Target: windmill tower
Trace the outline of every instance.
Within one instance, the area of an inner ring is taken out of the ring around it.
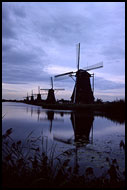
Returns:
[[[61,74],[55,76],[55,78],[63,76],[68,75],[73,78],[74,75],[75,77],[75,84],[74,89],[72,94],[71,99],[73,103],[84,104],[90,104],[94,102],[94,97],[93,93],[94,89],[94,74],[91,74],[87,72],[87,71],[103,67],[103,62],[93,65],[92,65],[88,67],[83,69],[79,69],[80,57],[80,42],[78,45],[77,66],[77,71],[73,72],[74,71]],[[90,82],[90,77],[92,77],[93,75],[93,90],[92,90]]]
[[[39,89],[41,90],[48,91],[48,95],[46,101],[48,103],[52,103],[50,104],[56,103],[56,101],[54,91],[58,91],[63,90],[65,89],[53,89],[53,79],[51,76],[51,89]]]

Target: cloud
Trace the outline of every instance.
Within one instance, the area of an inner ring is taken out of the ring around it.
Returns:
[[[118,89],[125,88],[125,84],[124,83],[120,83],[114,82],[110,80],[105,80],[105,79],[100,77],[96,77],[95,80],[95,88],[98,89],[105,90],[109,89],[107,90],[114,89]]]

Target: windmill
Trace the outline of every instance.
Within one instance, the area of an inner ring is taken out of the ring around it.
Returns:
[[[38,86],[38,94],[34,94],[32,95],[37,96],[37,99],[36,99],[38,102],[42,100],[41,97],[41,95],[48,95],[46,94],[48,93],[43,93],[41,94],[40,91],[40,86]]]
[[[28,92],[26,97],[22,97],[26,99],[23,100],[28,101],[29,101],[29,99]]]
[[[73,72],[74,71],[61,74],[55,76],[55,78],[67,75],[69,75],[72,79],[74,75],[76,77],[75,82],[75,84],[74,89],[72,94],[71,99],[73,103],[78,103],[89,104],[94,102],[94,97],[93,93],[94,89],[94,74],[91,74],[86,71],[89,71],[95,69],[97,69],[103,67],[103,62],[101,62],[97,64],[92,65],[83,69],[79,69],[80,55],[80,43],[78,44],[77,61],[77,71]],[[90,82],[90,77],[93,77],[93,90],[92,90]]]
[[[51,88],[49,89],[41,89],[39,90],[48,91],[48,95],[46,101],[47,103],[51,103],[51,104],[56,102],[54,91],[58,91],[63,90],[65,89],[53,89],[53,79],[51,76]]]
[[[33,89],[31,92],[31,96],[27,96],[31,98],[30,101],[34,101]]]

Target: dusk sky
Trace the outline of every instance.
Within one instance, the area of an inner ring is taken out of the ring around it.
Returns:
[[[42,88],[51,88],[50,81],[50,77],[65,72],[76,71],[76,44],[80,42],[80,68],[86,67],[103,61],[104,68],[102,68],[89,71],[89,73],[95,73],[95,89],[94,94],[95,98],[100,98],[106,101],[108,100],[125,99],[125,2],[27,2],[3,2],[2,5],[2,98],[9,99],[22,99],[28,92],[30,96],[32,89],[36,94],[39,86]],[[65,79],[54,80],[54,88],[65,88],[65,91],[60,91],[56,93],[56,99],[70,99],[74,85],[74,81],[68,77],[63,78]]]

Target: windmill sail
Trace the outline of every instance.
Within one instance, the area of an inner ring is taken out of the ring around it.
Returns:
[[[83,70],[87,71],[100,68],[103,67],[103,62],[101,62],[96,64],[83,68]]]
[[[76,59],[77,65],[77,70],[79,70],[79,66],[80,58],[80,44],[81,43],[77,44],[77,50],[76,48],[77,52],[76,54],[77,56],[77,61]]]
[[[51,76],[51,87],[53,90],[53,78]]]
[[[55,75],[55,78],[66,75],[70,75],[76,72],[71,71],[73,72],[62,73],[64,74]]]

